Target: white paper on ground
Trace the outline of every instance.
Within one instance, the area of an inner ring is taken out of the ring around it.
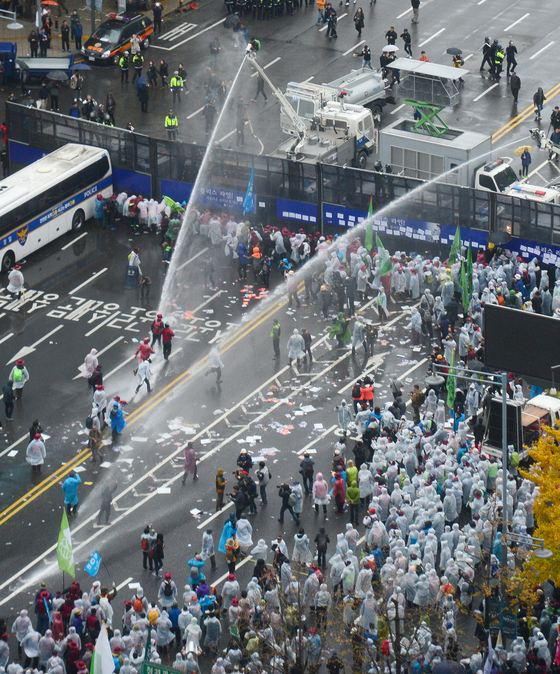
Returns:
[[[19,451],[14,449],[8,453],[8,457],[13,457],[17,455]]]
[[[102,445],[105,446],[111,445],[112,444],[112,440],[111,438],[107,438],[102,441]]]
[[[112,464],[108,461],[104,461],[104,462],[100,464],[100,467],[105,468],[111,467]]]
[[[205,439],[201,439],[200,442],[202,445],[206,445],[212,442],[212,439],[207,438]]]
[[[194,508],[190,510],[190,513],[195,517],[202,513],[202,511],[196,508]]]
[[[141,586],[139,582],[133,582],[128,584],[129,589],[136,589]]]
[[[132,446],[128,445],[127,445],[120,446],[120,450],[125,452],[132,451],[134,448]]]
[[[43,441],[48,440],[49,440],[51,436],[43,433],[41,435]]]
[[[161,438],[166,439],[171,439],[172,437],[173,436],[169,433],[162,433],[161,436]]]
[[[247,438],[246,438],[248,442],[256,442],[261,441],[261,436],[259,435],[254,435],[252,436],[247,436]]]
[[[300,407],[300,410],[307,414],[308,413],[315,411],[316,411],[316,408],[312,405],[306,405]]]
[[[157,493],[160,494],[170,494],[171,492],[171,488],[169,487],[158,487],[157,489]]]
[[[194,434],[196,433],[196,429],[193,427],[182,427],[181,429],[185,434],[190,435]]]
[[[78,473],[83,472],[87,469],[86,468],[82,466],[78,466],[73,469],[73,471]]]
[[[133,436],[131,439],[132,441],[139,442],[147,442],[149,438],[137,436]]]
[[[315,423],[314,425],[314,429],[317,430],[323,430],[324,428],[322,423]]]
[[[165,441],[165,438],[158,438],[157,440],[156,438],[156,443],[159,444]]]

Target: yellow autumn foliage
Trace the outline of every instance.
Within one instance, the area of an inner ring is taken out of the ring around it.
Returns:
[[[544,546],[553,552],[553,558],[542,560],[529,555],[521,571],[515,574],[513,581],[524,600],[530,602],[534,597],[535,586],[544,584],[546,580],[552,580],[557,587],[560,581],[560,431],[549,427],[544,427],[542,436],[528,451],[534,462],[528,469],[518,469],[521,476],[538,485],[539,494],[533,505],[533,511],[535,519],[535,529],[533,535],[544,540]]]

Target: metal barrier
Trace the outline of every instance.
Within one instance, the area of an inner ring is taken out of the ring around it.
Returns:
[[[246,191],[252,167],[254,167],[254,192],[257,196],[256,213],[265,215],[269,221],[285,219],[298,221],[299,225],[327,231],[340,231],[339,226],[354,226],[366,213],[371,196],[375,211],[407,195],[391,208],[391,217],[442,226],[460,226],[462,230],[508,230],[514,237],[546,245],[560,245],[560,206],[535,202],[448,184],[428,183],[408,177],[352,168],[318,164],[314,165],[216,148],[208,164],[209,187],[239,196]],[[69,142],[91,144],[109,150],[115,172],[115,185],[160,199],[162,192],[174,186],[177,194],[187,200],[200,168],[205,148],[196,144],[152,138],[120,128],[105,126],[60,114],[7,102],[6,111],[12,170],[16,170],[36,156],[53,150]],[[325,217],[325,209],[334,205],[338,212],[337,219]],[[21,162],[14,155],[14,147],[22,151]],[[423,183],[424,189],[416,190]]]

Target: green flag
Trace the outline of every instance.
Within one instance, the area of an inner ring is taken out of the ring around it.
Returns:
[[[454,409],[453,408],[455,397],[455,375],[453,366],[455,362],[455,351],[453,351],[451,356],[451,360],[447,382],[447,405],[450,410]]]
[[[465,272],[465,264],[461,261],[461,271],[460,280],[462,292],[462,302],[464,311],[467,312],[469,305],[469,292],[467,280],[467,276]]]
[[[379,259],[380,275],[383,276],[390,274],[392,272],[393,266],[392,262],[390,258],[389,254],[383,245],[378,235],[376,233],[376,244],[378,251]]]
[[[453,242],[451,246],[449,257],[449,263],[450,265],[454,263],[458,254],[460,254],[461,250],[460,228],[457,226],[455,236]]]
[[[468,290],[471,295],[473,291],[473,282],[472,277],[473,273],[472,250],[472,241],[469,241],[469,246],[467,254],[467,274]]]
[[[58,539],[57,552],[59,568],[64,572],[67,572],[73,579],[75,578],[74,561],[70,530],[66,513],[64,510]]]
[[[368,209],[368,219],[366,229],[365,240],[364,244],[365,248],[370,252],[373,247],[373,205],[372,201],[373,197],[371,194]]]

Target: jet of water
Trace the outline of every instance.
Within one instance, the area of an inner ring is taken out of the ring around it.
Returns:
[[[226,110],[246,59],[245,54],[231,85],[211,135],[198,172],[187,207],[184,214],[182,223],[173,253],[172,259],[167,273],[159,305],[159,312],[164,313],[172,312],[171,306],[173,301],[174,289],[177,284],[178,269],[182,251],[186,248],[190,233],[188,224],[191,220],[193,211],[195,207],[198,191],[206,176],[209,159],[215,143],[215,138],[223,115]]]

